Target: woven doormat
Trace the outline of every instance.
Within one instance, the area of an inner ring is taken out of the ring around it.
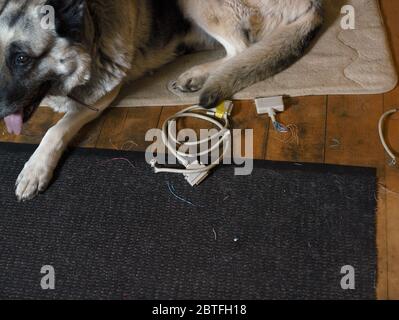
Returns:
[[[380,10],[378,0],[325,0],[326,21],[325,26],[320,36],[308,54],[290,68],[270,79],[252,86],[237,94],[234,98],[240,100],[253,99],[259,97],[282,95],[296,96],[336,94],[372,94],[386,92],[394,88],[397,82],[397,77]],[[198,94],[184,94],[177,91],[169,90],[170,81],[176,80],[181,73],[193,66],[220,58],[225,53],[217,52],[203,52],[184,56],[151,75],[130,84],[125,87],[116,105],[128,107],[141,106],[163,106],[193,104],[198,102]],[[341,8],[345,5],[354,5],[356,16],[356,30],[342,30],[341,25]]]
[[[376,282],[376,173],[374,169],[268,162],[264,161],[256,162],[253,174],[249,176],[235,176],[232,166],[221,167],[198,188],[191,188],[181,176],[155,175],[144,160],[144,155],[139,153],[93,150],[75,150],[69,153],[50,189],[33,201],[18,204],[14,195],[14,180],[33,150],[34,146],[0,144],[0,211],[0,298],[55,299],[306,299],[374,299]],[[45,291],[41,289],[41,268],[46,265],[53,266],[55,273],[55,290]],[[343,290],[341,283],[346,274],[341,274],[342,267],[353,266],[355,290]]]

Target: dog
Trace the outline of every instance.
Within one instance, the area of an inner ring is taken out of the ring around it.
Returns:
[[[275,75],[285,69],[301,57],[323,23],[323,9],[322,0],[89,0],[0,0],[0,119],[4,118],[9,133],[20,134],[23,126],[43,100],[55,111],[65,113],[64,117],[46,133],[40,145],[25,165],[16,182],[16,195],[19,201],[30,200],[47,188],[59,161],[68,144],[82,127],[99,116],[117,96],[120,88],[124,83],[137,79],[169,62],[187,51],[223,47],[227,53],[223,59],[194,67],[181,75],[175,84],[182,91],[200,91],[199,105],[209,109],[244,88]]]

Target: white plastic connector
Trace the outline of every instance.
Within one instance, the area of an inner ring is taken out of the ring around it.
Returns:
[[[207,167],[197,161],[194,161],[194,162],[190,164],[186,167],[187,171],[188,172],[184,174],[186,180],[192,187],[197,186],[203,182],[208,176],[209,175],[209,171],[198,172],[194,173],[190,173],[189,170],[193,170],[204,169]]]
[[[278,121],[277,122],[276,115],[277,114],[285,111],[284,101],[282,96],[277,97],[261,98],[255,99],[257,111],[259,115],[266,114],[269,116],[276,131],[280,133],[286,133],[290,130]]]
[[[271,111],[274,111],[274,115],[277,112],[284,112],[285,108],[283,99],[282,95],[277,97],[259,98],[255,99],[255,102],[258,114],[269,114],[270,116]]]
[[[225,113],[227,116],[231,116],[234,106],[233,102],[229,100],[228,100],[224,102],[225,112]]]

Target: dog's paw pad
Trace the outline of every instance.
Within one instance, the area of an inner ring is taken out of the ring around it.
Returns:
[[[208,76],[204,74],[196,74],[196,72],[190,71],[181,75],[178,79],[176,83],[176,86],[180,91],[185,92],[196,92],[201,90],[203,86],[206,81]]]
[[[18,178],[16,182],[16,188],[15,193],[17,197],[18,201],[27,201],[32,199],[36,197],[39,193],[44,191],[47,187],[52,177],[52,170],[40,164],[35,163],[35,161],[30,160],[25,166]]]

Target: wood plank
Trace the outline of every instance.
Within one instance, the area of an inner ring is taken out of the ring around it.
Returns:
[[[383,110],[383,95],[367,95],[365,96],[330,96],[328,101],[326,147],[325,160],[328,163],[347,165],[355,165],[376,167],[378,171],[379,182],[385,184],[385,168],[384,163],[385,159],[383,149],[380,143],[378,132],[378,122]],[[380,299],[386,299],[388,295],[387,283],[388,279],[387,260],[387,252],[386,221],[387,215],[385,207],[385,196],[380,192],[379,198],[377,221],[377,244],[379,256],[378,259],[378,281],[377,294]]]
[[[70,144],[70,146],[75,147],[92,148],[96,147],[96,145],[100,135],[104,121],[105,121],[105,117],[101,116],[100,117],[91,122],[82,128]]]
[[[24,124],[22,134],[14,137],[12,142],[21,143],[35,144],[39,144],[43,137],[50,128],[59,121],[59,120],[63,115],[58,113],[54,113],[52,109],[45,107],[40,108],[35,112],[30,120]]]
[[[125,122],[129,108],[113,108],[106,110],[103,116],[105,118],[96,146],[97,148],[112,149],[121,149],[118,143],[120,142],[114,139],[118,139],[118,136],[122,135],[124,127]]]
[[[364,96],[330,96],[328,103],[327,125],[326,148],[325,160],[328,163],[347,165],[355,165],[377,167],[381,167],[384,160],[383,151],[378,134],[378,122],[383,110],[383,95],[366,95]]]
[[[288,100],[288,109],[282,114],[278,116],[279,121],[286,125],[295,125],[294,129],[298,137],[291,139],[292,134],[282,134],[277,132],[272,125],[270,125],[266,159],[280,161],[309,162],[324,162],[325,135],[327,100],[326,96],[315,96],[311,97],[302,97]]]
[[[386,198],[387,216],[388,266],[388,276],[389,280],[388,287],[388,295],[390,299],[399,299],[399,166],[393,167],[386,165],[385,172],[386,175],[385,184],[382,191]],[[392,148],[399,157],[399,113],[386,120],[386,128],[387,140]],[[395,91],[385,95],[384,107],[386,111],[391,110],[394,106],[399,107],[399,87]]]
[[[160,107],[148,107],[144,108],[114,108],[109,110],[105,117],[105,121],[96,146],[98,148],[103,148],[134,151],[145,151],[150,143],[145,141],[145,136],[148,130],[152,129],[157,127],[162,108]]]
[[[387,240],[388,246],[387,250],[388,258],[388,295],[389,299],[399,299],[399,169],[386,166],[386,172],[385,190],[387,213]],[[391,45],[393,49],[396,65],[399,66],[399,24],[396,22],[399,15],[399,1],[385,0],[381,0],[381,6],[388,30]],[[388,140],[394,150],[399,153],[399,116],[395,115],[387,121],[387,131]],[[393,92],[389,93],[384,96],[384,110],[387,111],[394,107],[399,107],[399,86]]]
[[[386,182],[385,171],[384,169],[378,169],[378,179],[379,183],[377,199],[378,200],[377,213],[377,239],[378,261],[378,268],[377,291],[377,298],[380,300],[385,300],[389,299],[389,284],[390,280],[388,264],[388,231],[387,227],[389,210],[387,206],[386,198],[386,194],[383,187]]]
[[[266,155],[268,136],[270,121],[263,116],[258,116],[255,105],[253,101],[236,101],[234,109],[232,115],[232,129],[239,129],[243,130],[248,129],[253,129],[253,153],[254,159],[264,159]],[[241,143],[242,147],[242,155],[246,154],[243,149],[245,146],[243,134]],[[235,143],[237,144],[237,140]]]

